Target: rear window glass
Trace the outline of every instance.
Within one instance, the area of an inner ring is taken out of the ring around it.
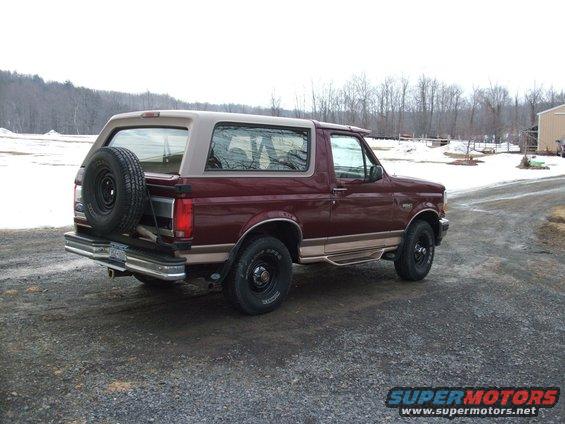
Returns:
[[[145,172],[175,174],[179,172],[181,163],[185,150],[188,138],[188,129],[172,128],[142,127],[144,128],[134,128],[122,129],[115,133],[108,146],[117,147],[123,147],[129,149],[138,157]]]
[[[225,123],[216,125],[212,136],[212,140],[205,170],[244,171],[268,171],[279,172],[306,171],[308,167],[308,160],[310,152],[310,133],[309,129],[297,128],[265,127]]]

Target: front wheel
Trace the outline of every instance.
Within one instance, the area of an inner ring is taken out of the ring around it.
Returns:
[[[400,254],[399,258],[394,261],[396,271],[400,278],[411,281],[419,281],[426,277],[430,270],[433,262],[435,247],[435,238],[433,230],[428,222],[422,221],[416,221],[410,226],[405,235],[405,239]]]
[[[238,310],[249,315],[255,315],[269,312],[279,307],[288,293],[292,278],[292,261],[289,251],[281,241],[272,237],[262,237],[252,241],[244,247],[224,284],[223,292],[228,301]]]

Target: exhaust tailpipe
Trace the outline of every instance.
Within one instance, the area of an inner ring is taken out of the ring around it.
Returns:
[[[111,268],[107,268],[108,276],[110,280],[113,280],[114,278],[121,277],[131,276],[134,274],[133,273],[128,271],[124,271],[116,270]]]

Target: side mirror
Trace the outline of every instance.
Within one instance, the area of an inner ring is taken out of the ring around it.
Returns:
[[[374,182],[379,180],[382,179],[383,175],[383,169],[381,166],[377,165],[373,165],[370,167],[369,174],[369,182]]]

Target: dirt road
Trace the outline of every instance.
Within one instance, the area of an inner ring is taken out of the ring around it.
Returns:
[[[206,294],[182,283],[167,291],[148,290],[131,277],[108,281],[103,268],[63,251],[62,230],[0,231],[0,422],[245,422],[362,422],[399,421],[398,412],[384,407],[385,394],[392,386],[512,386],[561,386],[563,375],[564,249],[540,243],[535,235],[549,207],[565,203],[565,176],[536,182],[525,182],[479,191],[450,200],[451,229],[443,245],[437,249],[435,265],[424,283],[408,283],[397,280],[392,263],[386,262],[343,268],[324,266],[297,267],[290,296],[280,310],[264,316],[250,317],[233,312],[218,293]],[[542,411],[536,421],[559,422],[563,399],[554,409]]]

